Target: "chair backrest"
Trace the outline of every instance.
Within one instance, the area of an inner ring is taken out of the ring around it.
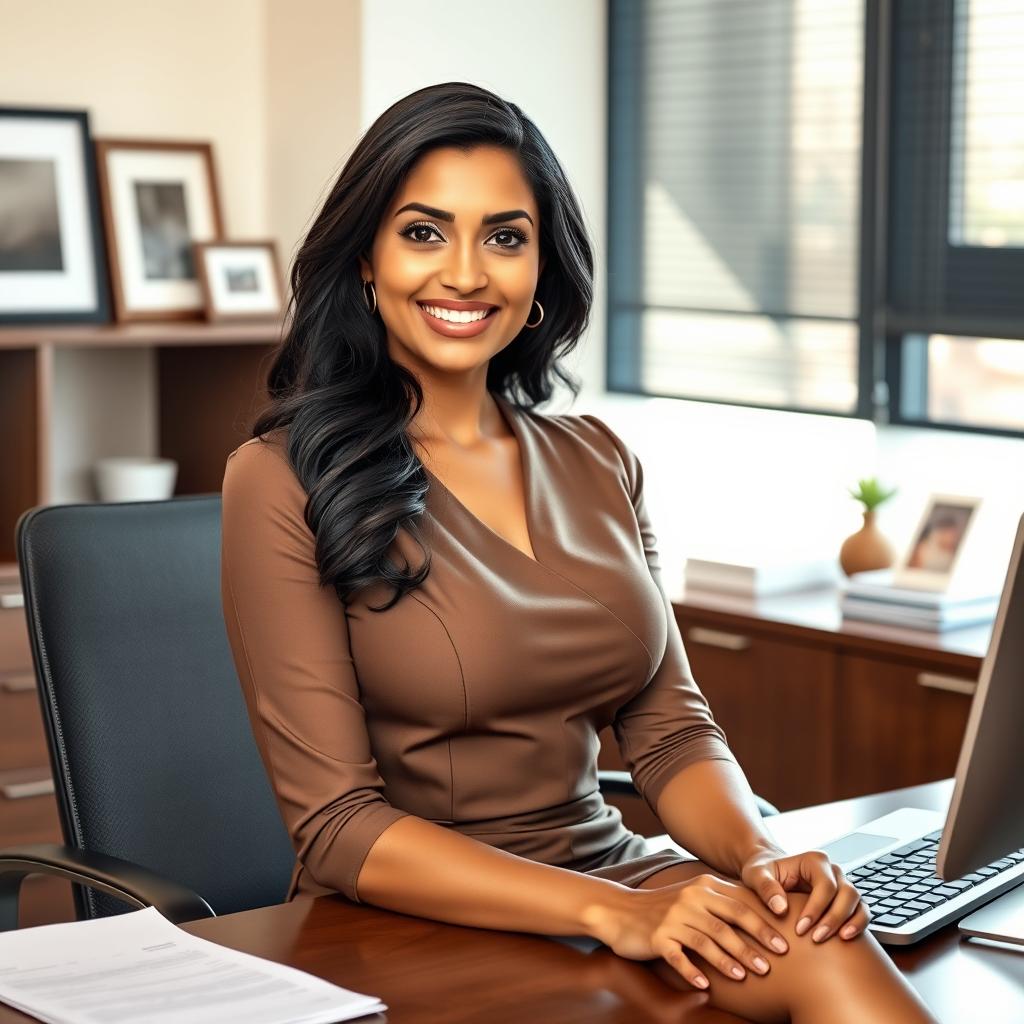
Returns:
[[[220,588],[221,497],[217,494],[160,501],[55,505],[31,508],[17,520],[16,543],[30,636],[65,844],[131,860],[194,889],[220,914],[283,902],[295,857],[253,738],[224,626]],[[79,917],[100,917],[130,909],[124,903],[92,890],[76,891]]]

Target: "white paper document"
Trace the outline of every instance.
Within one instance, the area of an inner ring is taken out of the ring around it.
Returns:
[[[380,999],[351,991],[304,972],[196,937],[172,924],[153,907],[112,917],[50,925],[0,933],[0,1001],[52,1024],[308,1024],[330,1024],[386,1010]]]

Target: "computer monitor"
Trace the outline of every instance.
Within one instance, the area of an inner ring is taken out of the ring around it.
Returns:
[[[1021,803],[1021,789],[1024,782],[1024,516],[1019,523],[987,653],[984,658],[957,765],[955,783],[936,859],[937,875],[946,880],[957,878],[1024,846],[1024,807]],[[977,919],[984,915],[985,927],[981,932],[961,927],[964,932],[1019,942],[1024,908],[1024,887],[1017,887],[970,916]],[[1007,930],[999,934],[999,908],[1006,908]]]
[[[1021,789],[1024,782],[1024,570],[1024,516],[1018,528],[990,640],[973,699],[957,765],[955,783],[936,860],[937,874],[947,880],[957,878],[1024,846],[1024,809],[1021,805]]]

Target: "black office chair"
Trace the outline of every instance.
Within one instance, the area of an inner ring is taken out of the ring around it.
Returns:
[[[42,506],[27,511],[17,520],[16,543],[27,618],[65,845],[33,844],[0,851],[0,931],[16,928],[20,883],[27,874],[48,873],[73,881],[77,918],[97,918],[151,905],[175,923],[283,902],[295,856],[256,748],[223,623],[220,584],[221,498],[216,494],[163,501]],[[627,772],[601,772],[603,791],[636,794]],[[758,798],[762,814],[779,813],[771,804]]]

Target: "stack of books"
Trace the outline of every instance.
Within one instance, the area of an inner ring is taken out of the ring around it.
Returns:
[[[939,632],[944,630],[988,623],[994,618],[998,605],[1000,587],[982,584],[962,585],[943,591],[931,591],[894,585],[892,569],[853,574],[840,603],[842,612],[846,617]]]
[[[688,558],[685,569],[685,583],[688,588],[710,589],[757,597],[835,584],[838,578],[836,558],[799,558],[778,555],[764,558],[728,561]]]

